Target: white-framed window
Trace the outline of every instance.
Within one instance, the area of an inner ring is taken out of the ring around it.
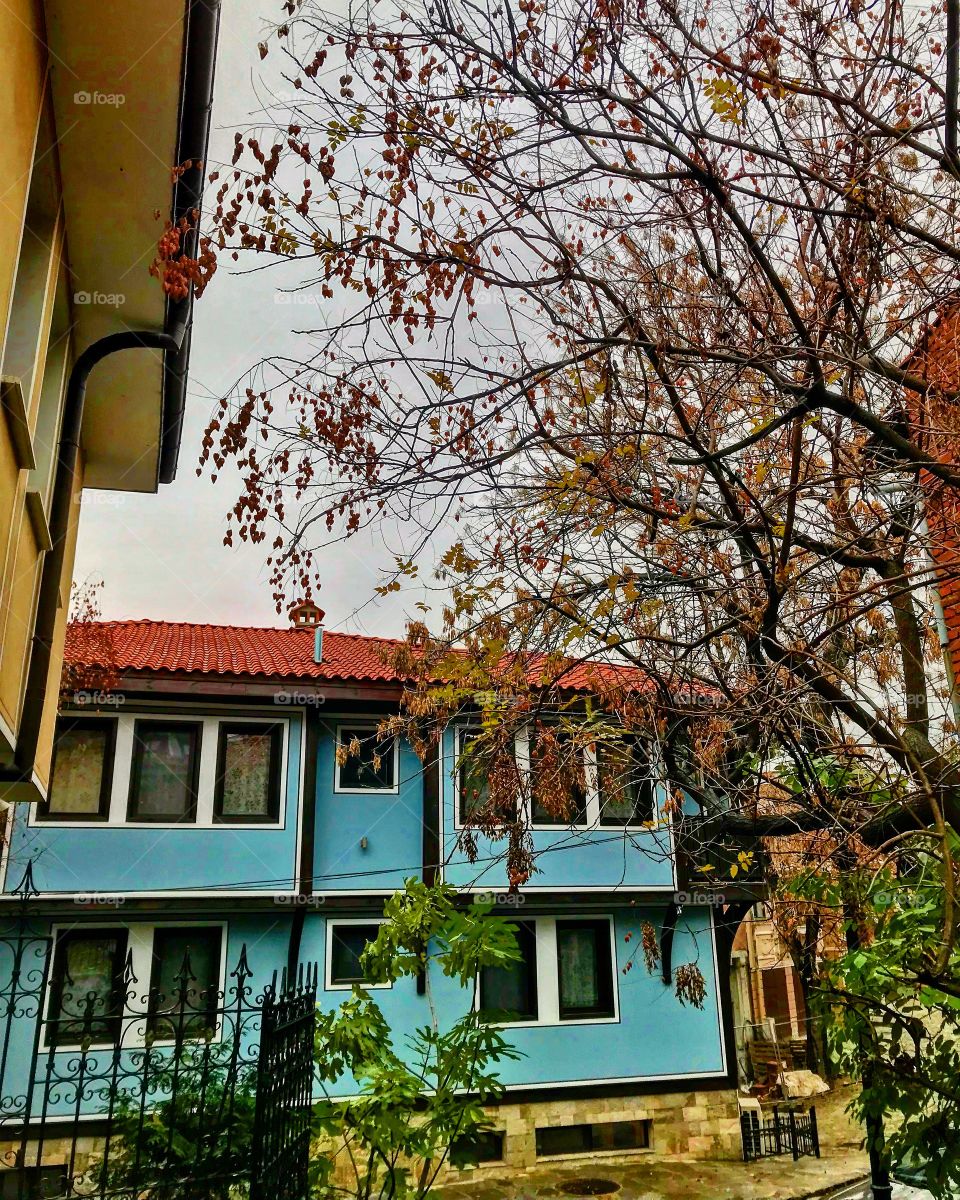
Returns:
[[[613,918],[591,915],[510,920],[516,927],[520,961],[501,968],[484,968],[479,975],[476,992],[476,1005],[502,1026],[613,1023],[619,1021],[618,979]]]
[[[630,828],[643,828],[656,823],[658,816],[657,793],[658,770],[656,760],[652,758],[638,737],[628,735],[619,740],[610,742],[600,741],[588,751],[588,777],[591,783],[597,821],[602,826]]]
[[[113,1045],[119,1041],[124,1047],[171,1044],[174,1040],[219,1038],[225,981],[226,922],[170,922],[152,923],[87,923],[53,927],[53,954],[45,1004],[44,1044],[69,1049],[88,1039],[92,1045]]]
[[[255,827],[284,827],[289,753],[289,719],[242,714],[195,715],[172,709],[165,712],[124,713],[114,716],[67,714],[58,721],[51,786],[46,803],[28,817],[28,823],[168,828]]]
[[[399,790],[399,740],[396,736],[383,737],[379,734],[376,722],[345,721],[336,725],[335,740],[334,789],[335,793],[358,794],[396,794]]]
[[[489,800],[488,765],[471,756],[470,743],[482,735],[481,728],[471,725],[457,725],[454,730],[454,828],[465,828],[472,814],[484,808]],[[520,779],[518,770],[518,785]]]
[[[54,742],[51,781],[47,796],[36,814],[43,820],[58,822],[100,822],[109,820],[117,723],[115,719],[99,717],[89,718],[64,717],[58,720]]]
[[[329,918],[326,923],[325,952],[325,989],[329,991],[349,990],[358,985],[368,989],[389,989],[392,985],[388,982],[371,983],[367,980],[360,964],[361,954],[376,937],[380,927],[384,922],[382,918],[364,917],[360,918]]]
[[[517,740],[517,752],[523,759],[529,794],[529,823],[533,828],[552,829],[584,828],[591,824],[588,803],[590,795],[589,762],[585,751],[577,762],[576,757],[563,749],[571,740],[570,735],[557,730],[551,740],[559,747],[559,754],[546,750],[546,740],[539,739],[537,725],[527,725]],[[548,806],[546,797],[551,797],[554,803]],[[566,814],[562,810],[562,805],[566,805]]]
[[[618,741],[608,740],[584,748],[582,770],[558,770],[556,762],[538,757],[534,730],[528,724],[518,731],[513,742],[519,778],[529,781],[520,800],[521,818],[532,830],[557,831],[606,827],[641,829],[658,823],[657,794],[660,772],[657,760],[651,758],[638,737],[627,736]],[[466,724],[454,727],[454,829],[465,828],[471,812],[485,805],[487,798],[487,767],[479,763],[471,769],[469,740],[480,735],[479,728]],[[541,790],[555,787],[569,789],[569,820],[561,821],[538,801]]]

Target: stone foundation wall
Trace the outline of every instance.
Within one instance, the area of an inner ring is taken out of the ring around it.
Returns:
[[[630,1162],[652,1156],[688,1159],[742,1159],[737,1094],[732,1090],[682,1092],[636,1096],[552,1099],[546,1094],[539,1100],[522,1103],[504,1103],[486,1110],[494,1129],[503,1132],[503,1160],[461,1169],[446,1167],[438,1177],[437,1184],[490,1178],[549,1164],[574,1167],[579,1163],[590,1164],[591,1173],[597,1174],[603,1161]],[[649,1149],[593,1152],[585,1155],[552,1156],[538,1159],[536,1153],[536,1128],[640,1120],[651,1121]],[[337,1155],[334,1175],[336,1182],[348,1188],[354,1180],[346,1154]]]
[[[81,1136],[74,1139],[65,1137],[45,1136],[38,1156],[38,1144],[29,1140],[24,1147],[22,1142],[0,1141],[0,1171],[16,1168],[22,1150],[27,1168],[67,1167],[73,1153],[73,1180],[79,1191],[87,1190],[84,1185],[90,1183],[101,1159],[104,1139],[93,1136]]]
[[[494,1128],[504,1133],[504,1160],[463,1169],[445,1167],[437,1183],[486,1178],[549,1164],[574,1166],[579,1162],[589,1163],[594,1174],[602,1161],[620,1162],[635,1161],[649,1156],[686,1158],[741,1159],[741,1150],[737,1098],[733,1089],[634,1096],[552,1099],[546,1094],[535,1102],[505,1103],[487,1110]],[[588,1155],[554,1156],[538,1159],[536,1155],[536,1128],[639,1120],[651,1121],[649,1149],[595,1152]],[[80,1137],[75,1143],[75,1170],[78,1177],[96,1165],[103,1142],[95,1137]],[[70,1160],[71,1142],[65,1138],[44,1139],[41,1165],[60,1165]],[[335,1180],[347,1188],[355,1182],[346,1153],[337,1155]],[[0,1166],[12,1166],[20,1143],[0,1143]],[[27,1148],[26,1163],[37,1166],[36,1145]]]
[[[618,1161],[654,1156],[741,1159],[741,1149],[738,1110],[735,1090],[631,1096],[541,1100],[519,1104],[504,1103],[487,1111],[495,1128],[504,1132],[504,1158],[502,1163],[485,1164],[462,1171],[450,1170],[448,1177],[498,1173],[506,1166],[512,1169],[528,1169],[548,1162],[573,1164],[585,1158],[594,1163],[607,1158]],[[540,1127],[643,1120],[651,1121],[650,1145],[647,1150],[615,1151],[536,1159],[536,1128]]]

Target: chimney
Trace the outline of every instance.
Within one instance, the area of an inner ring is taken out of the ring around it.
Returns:
[[[314,660],[318,663],[322,662],[322,648],[324,611],[311,601],[307,600],[294,605],[289,611],[289,616],[294,629],[314,630]]]

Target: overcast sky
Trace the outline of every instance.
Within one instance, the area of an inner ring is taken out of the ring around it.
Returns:
[[[101,608],[107,618],[148,618],[256,625],[284,624],[275,611],[264,563],[265,546],[223,546],[224,514],[236,496],[235,478],[225,473],[217,485],[195,474],[203,430],[216,400],[258,358],[291,345],[291,329],[317,324],[317,310],[309,305],[277,302],[279,275],[231,273],[225,262],[196,307],[186,419],[176,481],[152,496],[89,491],[84,494],[75,578],[79,581],[104,580]],[[384,544],[383,536],[368,535],[323,551],[320,563],[323,582],[318,600],[327,613],[327,627],[359,632],[402,634],[405,615],[422,596],[410,593],[371,603],[380,568],[390,565],[397,546]],[[258,109],[256,87],[262,70],[256,50],[264,15],[278,16],[281,6],[268,0],[223,0],[210,162],[221,160],[232,145],[235,128],[246,128]]]

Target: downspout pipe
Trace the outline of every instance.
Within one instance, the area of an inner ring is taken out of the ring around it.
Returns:
[[[58,613],[61,603],[61,591],[80,452],[80,442],[87,385],[93,369],[106,358],[121,351],[141,349],[177,352],[186,338],[189,303],[183,300],[181,310],[166,331],[122,331],[102,337],[83,351],[73,365],[66,390],[50,516],[51,547],[44,557],[26,688],[12,772],[5,772],[0,778],[25,783],[33,782]]]

